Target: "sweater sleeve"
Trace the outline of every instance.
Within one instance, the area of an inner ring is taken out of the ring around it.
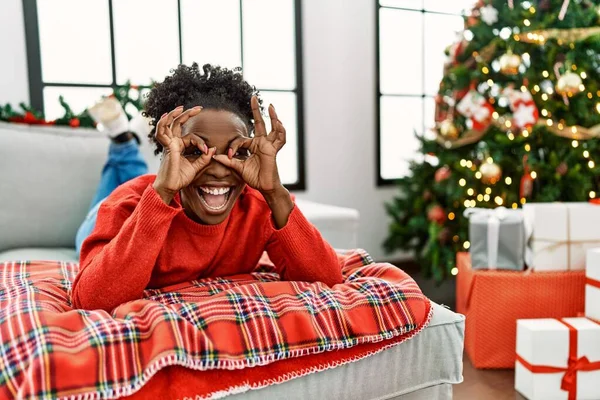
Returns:
[[[334,249],[324,240],[319,232],[305,217],[295,205],[284,228],[277,230],[270,222],[270,237],[267,241],[267,252],[275,265],[281,270],[282,276],[285,280],[316,282],[322,282],[329,286],[343,282],[340,263]]]
[[[181,206],[173,207],[166,205],[150,184],[143,193],[137,204],[132,205],[130,200],[103,205],[99,209],[95,230],[84,242],[81,249],[80,270],[73,284],[72,296],[74,307],[84,309],[101,309],[109,312],[118,305],[141,297],[150,280],[153,269],[174,217],[181,211]]]

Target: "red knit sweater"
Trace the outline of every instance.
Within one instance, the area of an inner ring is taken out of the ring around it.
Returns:
[[[243,191],[226,220],[217,225],[201,225],[189,219],[183,211],[178,195],[169,207],[161,199],[152,186],[156,175],[144,175],[117,188],[100,206],[94,232],[83,242],[80,259],[81,269],[73,284],[72,295],[74,306],[78,308],[111,310],[122,303],[141,298],[144,289],[165,287],[174,284],[205,277],[221,277],[252,272],[265,249],[285,280],[319,281],[331,286],[342,281],[341,270],[335,252],[297,207],[293,208],[286,226],[279,230],[274,227],[269,207],[259,192],[248,187]]]

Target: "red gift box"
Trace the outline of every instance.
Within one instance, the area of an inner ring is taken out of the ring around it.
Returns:
[[[584,310],[585,271],[530,272],[498,270],[472,270],[469,253],[457,253],[456,307],[458,312],[466,316],[465,337],[465,350],[475,368],[515,368],[516,322],[519,319],[575,317]]]

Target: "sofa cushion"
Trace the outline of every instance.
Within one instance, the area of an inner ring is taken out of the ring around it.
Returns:
[[[20,248],[1,252],[0,253],[0,262],[28,260],[32,261],[36,260],[74,262],[79,262],[74,248]]]
[[[86,215],[100,179],[101,171],[107,156],[109,141],[106,136],[92,129],[75,129],[67,127],[45,127],[16,124],[0,123],[0,146],[3,150],[0,160],[0,240],[0,251],[20,247],[73,247],[76,231]],[[152,156],[148,143],[141,147],[150,162],[150,171],[156,170],[158,159]]]

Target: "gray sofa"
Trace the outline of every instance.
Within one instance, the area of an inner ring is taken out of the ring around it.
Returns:
[[[0,123],[0,261],[19,260],[52,260],[75,261],[74,239],[77,228],[86,214],[99,179],[109,143],[106,137],[93,130],[30,126]],[[464,317],[434,303],[433,317],[430,325],[414,338],[368,358],[333,369],[313,374],[259,390],[230,396],[236,399],[394,399],[411,400],[452,399],[452,385],[462,381],[462,361],[464,326]],[[319,229],[327,240],[336,248],[353,248],[357,246],[358,214],[356,210],[298,200],[297,205]],[[152,172],[157,170],[160,161],[153,156],[148,144],[141,146]]]

